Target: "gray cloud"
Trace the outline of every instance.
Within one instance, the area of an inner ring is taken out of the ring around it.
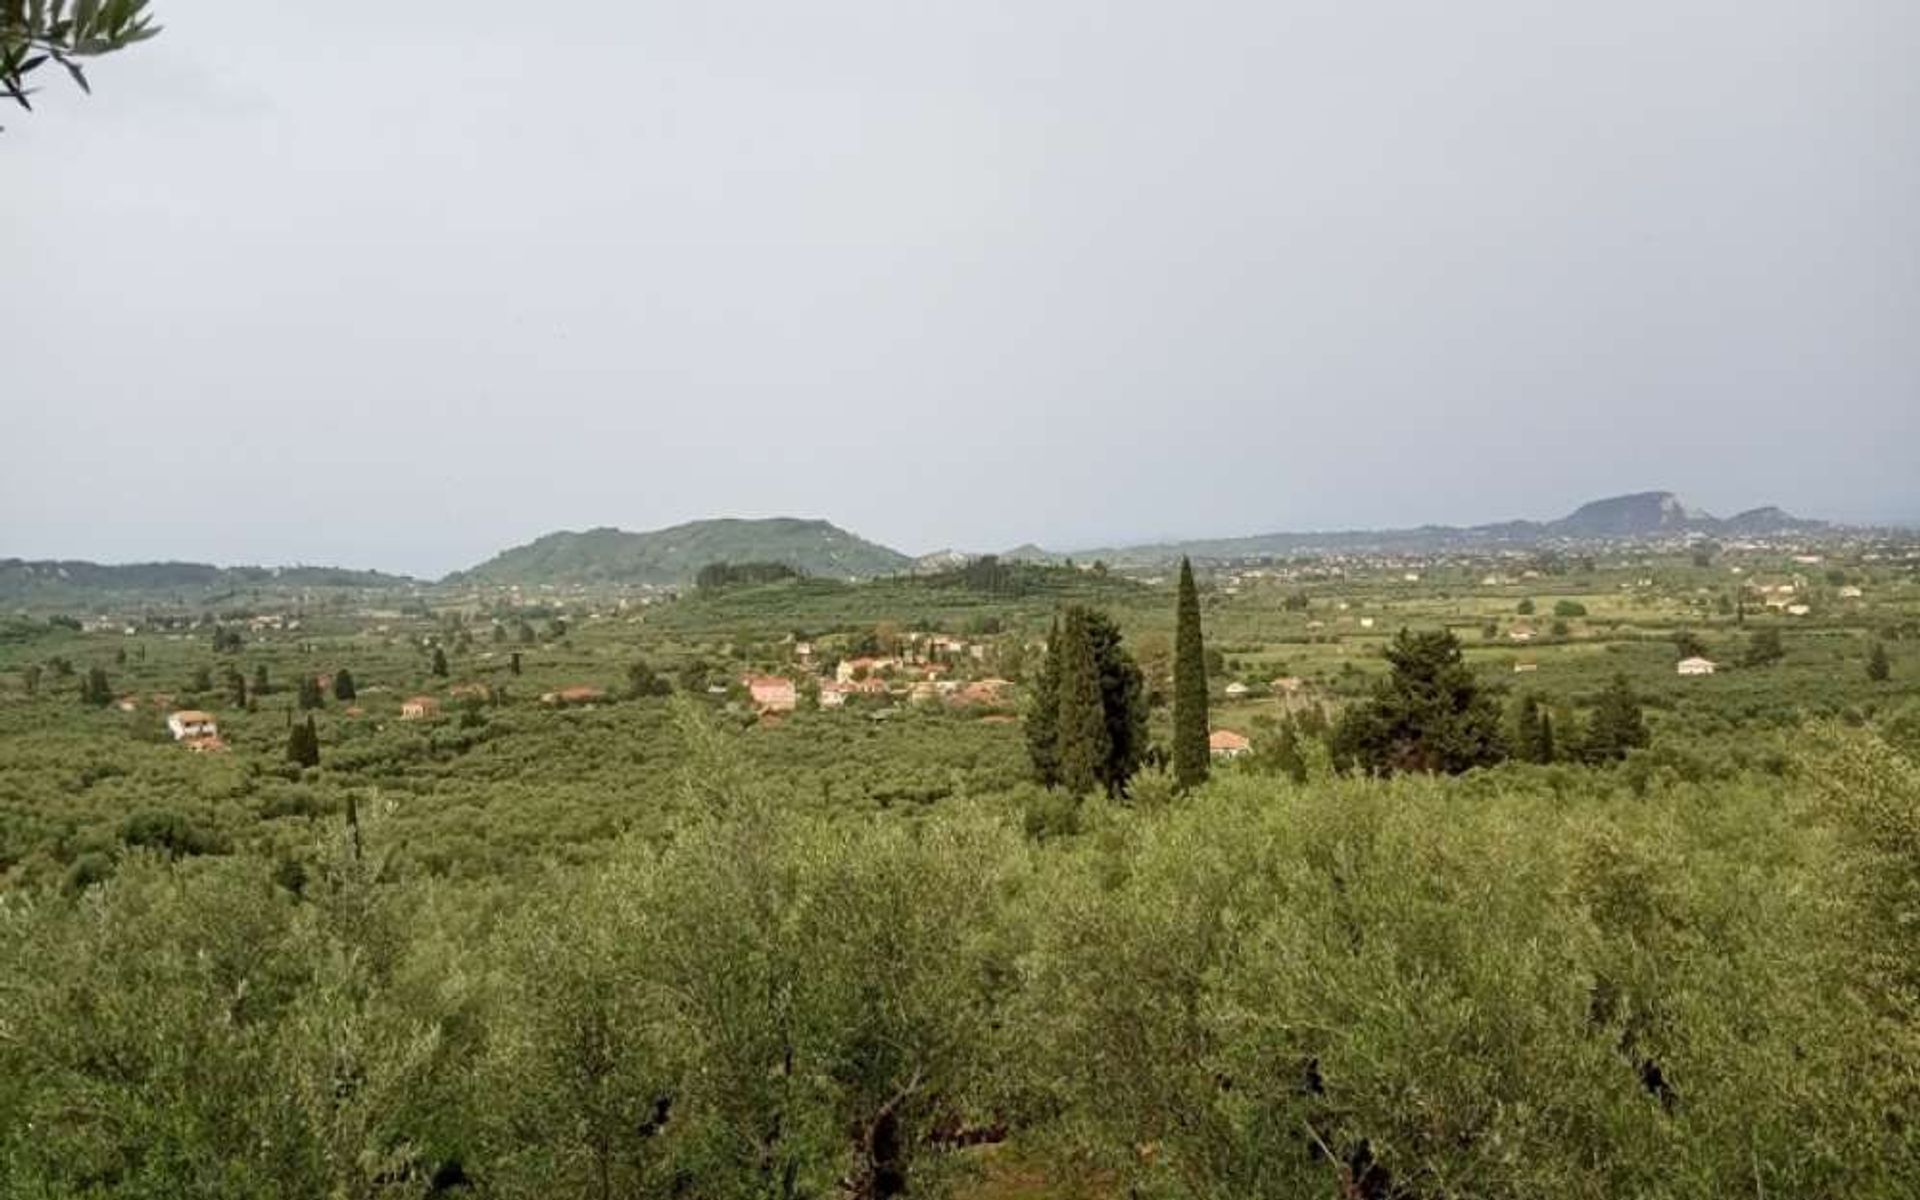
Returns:
[[[163,37],[98,65],[93,99],[56,85],[0,136],[0,325],[8,339],[0,395],[11,449],[0,479],[0,554],[337,562],[437,573],[555,527],[651,526],[718,513],[821,515],[908,550],[1554,515],[1595,494],[1667,485],[1721,511],[1771,501],[1825,516],[1920,514],[1913,467],[1920,415],[1920,86],[1908,60],[1920,9],[1897,0],[1471,4],[583,3],[552,10],[487,0],[288,5],[169,0]]]

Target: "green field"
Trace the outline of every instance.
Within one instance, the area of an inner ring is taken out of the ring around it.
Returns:
[[[651,588],[275,586],[48,598],[0,622],[0,1196],[562,1196],[1085,1196],[1905,1196],[1920,1178],[1920,547],[1862,540],[1797,563],[1788,549],[1418,560],[1306,559],[1212,567],[1202,587],[1214,727],[1250,734],[1254,750],[1183,795],[1150,765],[1123,796],[1068,797],[1033,783],[1022,719],[1059,605],[1090,604],[1113,616],[1144,673],[1156,746],[1170,737],[1172,585],[1161,577],[1052,568],[847,583],[808,578],[676,596]],[[1574,745],[1603,688],[1622,676],[1643,705],[1652,740],[1620,761],[1509,762],[1448,777],[1345,772],[1313,731],[1369,698],[1396,632],[1445,627],[1504,712],[1535,695]],[[1012,681],[1004,701],[967,707],[895,692],[761,717],[739,683],[748,672],[818,678],[844,657],[917,653],[934,633],[960,640],[946,677]],[[180,708],[212,712],[225,748],[193,753],[165,728]],[[346,670],[357,694],[301,707],[299,681]],[[1683,631],[1720,667],[1711,677],[1676,675]],[[319,765],[288,762],[289,730],[313,719]],[[1768,607],[1756,586],[1790,584],[1805,616]],[[541,697],[580,685],[606,695],[571,707]],[[438,702],[427,720],[400,716],[417,695]],[[81,696],[98,669],[107,703]]]

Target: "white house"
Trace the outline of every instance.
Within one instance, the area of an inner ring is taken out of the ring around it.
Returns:
[[[196,710],[182,710],[172,713],[168,719],[168,727],[176,741],[218,737],[218,731],[214,717],[208,713]]]
[[[1227,684],[1223,692],[1228,699],[1241,699],[1248,695],[1249,689],[1245,683],[1237,681]]]
[[[1677,665],[1677,673],[1682,676],[1692,676],[1713,675],[1716,669],[1716,663],[1704,657],[1694,656],[1681,660]]]

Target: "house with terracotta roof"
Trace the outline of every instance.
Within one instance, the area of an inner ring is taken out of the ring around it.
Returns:
[[[576,685],[543,694],[541,698],[542,703],[557,707],[593,705],[605,701],[607,694],[603,689],[584,685]]]
[[[758,675],[747,675],[744,680],[753,705],[762,712],[792,712],[797,706],[797,691],[793,680],[782,676]]]
[[[1222,729],[1213,731],[1208,738],[1210,755],[1215,758],[1228,759],[1237,758],[1250,752],[1252,748],[1250,740],[1237,732]]]

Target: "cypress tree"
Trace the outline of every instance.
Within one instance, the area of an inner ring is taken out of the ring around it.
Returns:
[[[1525,761],[1538,762],[1538,749],[1542,735],[1542,713],[1537,697],[1529,693],[1519,699],[1515,713],[1514,747],[1519,757]]]
[[[509,666],[510,672],[513,676],[518,676],[522,673],[521,654],[516,651],[511,654]]]
[[[1868,660],[1866,671],[1868,679],[1874,682],[1885,682],[1890,676],[1890,659],[1884,643],[1876,640]]]
[[[1069,608],[1062,625],[1059,656],[1057,757],[1059,784],[1073,795],[1084,795],[1098,786],[1111,749],[1092,638],[1085,609]]]
[[[257,665],[253,677],[252,694],[257,697],[270,693],[268,670],[266,665],[262,663]]]
[[[234,706],[243,708],[247,705],[248,692],[246,678],[239,671],[229,668],[226,681],[231,702]]]
[[[1133,655],[1125,648],[1119,627],[1109,616],[1097,609],[1085,609],[1084,614],[1093,655],[1107,734],[1106,751],[1099,774],[1100,782],[1110,795],[1120,795],[1145,756],[1147,747],[1147,706],[1145,678]]]
[[[1183,556],[1179,577],[1175,639],[1173,715],[1174,726],[1172,764],[1177,784],[1184,788],[1206,781],[1209,767],[1208,697],[1204,649],[1197,592],[1189,560]]]
[[[318,738],[314,720],[311,713],[303,723],[295,724],[290,731],[287,744],[286,757],[289,762],[301,767],[317,766],[320,759]]]
[[[1061,629],[1059,617],[1055,615],[1048,637],[1046,657],[1034,687],[1032,701],[1026,720],[1026,737],[1035,780],[1044,786],[1052,787],[1059,782],[1058,737],[1058,708],[1061,650]]]
[[[443,649],[436,646],[433,652],[431,664],[431,671],[433,675],[444,678],[448,676],[448,662]]]
[[[354,700],[357,695],[357,687],[349,669],[343,668],[336,673],[334,680],[334,691],[336,699],[344,702]]]
[[[1557,753],[1555,742],[1554,717],[1542,706],[1539,711],[1540,723],[1539,740],[1537,746],[1538,757],[1534,760],[1541,763],[1551,763],[1555,761]]]

